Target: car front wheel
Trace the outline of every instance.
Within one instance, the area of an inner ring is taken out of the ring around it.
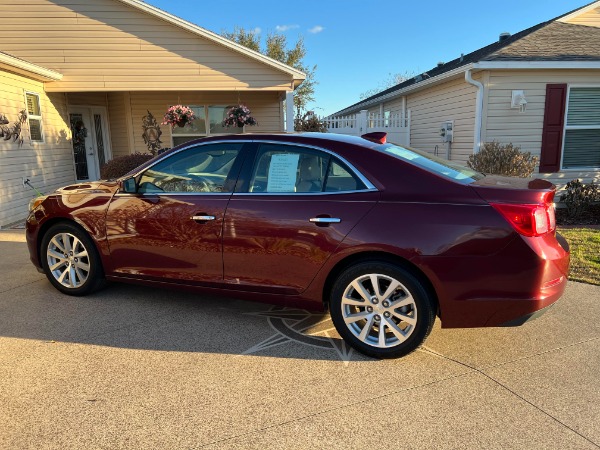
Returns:
[[[403,268],[386,262],[368,262],[358,264],[347,269],[340,275],[334,284],[330,300],[330,311],[333,322],[342,338],[350,345],[361,353],[378,358],[392,358],[406,355],[420,346],[431,331],[435,318],[433,300],[418,278]]]
[[[92,241],[86,233],[74,225],[66,223],[53,225],[44,236],[41,245],[41,261],[46,275],[50,282],[60,291],[69,295],[86,295],[100,288],[104,283],[104,276],[99,257]]]

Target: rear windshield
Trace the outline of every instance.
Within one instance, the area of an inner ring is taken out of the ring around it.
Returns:
[[[422,168],[428,171],[442,176],[463,184],[469,184],[484,177],[485,175],[475,171],[466,167],[424,152],[410,148],[403,147],[393,144],[385,144],[376,148],[379,150],[392,155],[400,159]]]

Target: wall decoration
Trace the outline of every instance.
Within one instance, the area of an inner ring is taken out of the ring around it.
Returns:
[[[13,142],[18,142],[18,146],[21,147],[24,141],[21,135],[22,129],[22,125],[26,122],[27,118],[27,114],[24,109],[19,112],[17,119],[12,126],[8,125],[9,121],[5,115],[0,114],[0,138],[3,138],[3,140],[8,141],[12,138]]]
[[[151,154],[155,156],[158,153],[160,153],[162,143],[160,137],[162,134],[160,127],[155,118],[149,110],[146,111],[149,113],[142,118],[143,123],[142,128],[143,128],[143,132],[142,136],[147,147]]]

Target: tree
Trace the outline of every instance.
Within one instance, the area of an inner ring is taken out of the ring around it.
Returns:
[[[368,90],[360,94],[359,99],[363,100],[383,91],[387,89],[397,85],[415,76],[416,73],[408,70],[403,73],[395,73],[397,74],[388,73],[388,77],[384,80],[376,87]]]
[[[266,40],[265,45],[261,50],[259,34],[252,31],[248,31],[241,27],[235,27],[233,32],[222,32],[221,35],[230,40],[292,67],[305,73],[307,77],[296,90],[294,97],[294,104],[296,111],[296,115],[299,116],[306,110],[308,103],[314,101],[314,92],[316,83],[315,78],[316,64],[312,68],[306,65],[303,60],[306,55],[306,49],[304,45],[304,41],[302,37],[289,49],[285,34],[275,33],[268,33]]]

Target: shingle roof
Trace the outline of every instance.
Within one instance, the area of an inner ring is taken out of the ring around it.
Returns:
[[[488,61],[511,60],[546,61],[569,61],[576,60],[595,61],[600,60],[600,28],[596,27],[558,22],[553,22],[513,43],[498,50],[482,59]]]
[[[498,41],[429,70],[423,73],[347,107],[342,110],[355,109],[359,106],[401,90],[429,79],[469,64],[481,61],[525,61],[600,61],[600,28],[559,22],[555,20],[573,13],[572,11],[553,19],[544,22],[512,35],[500,42]],[[575,10],[583,9],[591,3]]]

